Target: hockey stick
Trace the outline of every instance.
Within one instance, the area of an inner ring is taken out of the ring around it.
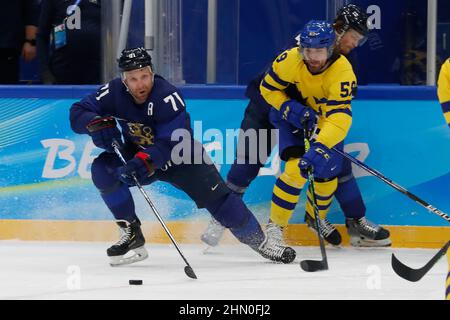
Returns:
[[[437,262],[441,257],[445,255],[450,245],[450,241],[448,241],[447,244],[442,247],[432,258],[426,265],[418,269],[414,269],[407,266],[401,262],[396,258],[394,254],[392,254],[392,258],[391,263],[393,269],[397,275],[404,279],[412,282],[416,282],[420,280]]]
[[[383,175],[379,172],[369,167],[360,161],[356,159],[350,155],[334,147],[332,149],[358,166],[386,183],[390,186],[408,197],[428,210],[433,213],[438,215],[444,219],[448,222],[450,222],[450,216],[426,202],[420,198],[394,182]]]
[[[181,251],[177,243],[158,212],[158,211],[141,185],[133,172],[132,176],[136,185],[141,193],[144,197],[147,202],[155,215],[159,221],[180,255],[186,264],[184,270],[187,276],[193,279],[198,279],[194,271]],[[125,166],[127,163],[122,154],[120,150],[120,145],[115,141],[111,144],[115,152],[120,159]]]
[[[300,266],[304,271],[309,272],[313,272],[325,270],[328,270],[328,264],[325,247],[324,240],[320,231],[320,227],[319,220],[320,216],[315,195],[314,178],[311,169],[308,169],[308,174],[309,188],[311,195],[313,206],[314,216],[317,232],[319,239],[320,248],[322,257],[322,260],[319,261],[315,260],[303,260],[300,262]],[[310,147],[309,135],[306,128],[304,128],[304,135],[305,151],[309,151]]]

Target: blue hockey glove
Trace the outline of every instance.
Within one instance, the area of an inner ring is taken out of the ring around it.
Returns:
[[[310,148],[299,161],[299,166],[302,176],[306,179],[308,179],[308,170],[312,170],[315,178],[325,179],[329,179],[337,176],[340,171],[342,166],[342,162],[340,157],[336,153],[332,152],[329,148],[322,144],[317,142],[312,143]]]
[[[113,153],[112,142],[114,141],[121,142],[121,134],[120,130],[116,127],[116,120],[112,117],[96,117],[86,126],[87,130],[88,130],[94,144],[98,147],[104,149],[109,152]]]
[[[306,129],[310,131],[314,128],[316,121],[316,115],[314,110],[309,107],[304,106],[295,100],[288,100],[282,104],[280,110],[280,114],[282,119],[287,121],[291,124],[297,128],[302,129]]]
[[[127,162],[127,164],[117,169],[118,176],[121,181],[131,186],[136,185],[132,175],[134,174],[140,183],[144,184],[146,180],[154,174],[155,168],[150,156],[150,155],[144,152],[138,152],[133,159]]]

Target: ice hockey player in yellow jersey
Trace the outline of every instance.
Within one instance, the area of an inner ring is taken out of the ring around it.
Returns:
[[[450,125],[450,58],[443,63],[439,76],[438,83],[438,95],[442,108],[446,122]]]
[[[446,286],[446,299],[449,300],[450,300],[450,247],[447,251],[448,266],[449,270],[447,277]]]
[[[286,226],[298,201],[300,193],[306,181],[306,169],[312,168],[316,184],[316,195],[320,216],[321,229],[326,233],[334,227],[323,222],[331,203],[337,186],[337,177],[342,165],[342,158],[332,150],[333,146],[343,150],[343,141],[349,131],[352,121],[351,101],[353,93],[357,86],[356,79],[352,67],[346,58],[335,51],[335,33],[331,25],[323,21],[311,21],[304,27],[299,37],[300,46],[288,50],[279,55],[261,82],[260,89],[265,100],[274,107],[271,113],[271,121],[280,130],[279,145],[281,158],[286,162],[285,170],[277,181],[273,191],[270,222],[266,230],[272,241],[282,241],[282,228]],[[309,130],[314,127],[317,116],[317,125],[310,150],[305,153],[303,142],[303,127]],[[377,230],[382,241],[386,240],[386,245],[391,244],[386,229]],[[309,197],[306,204],[307,212],[312,215],[312,204]]]
[[[277,58],[261,82],[260,90],[264,99],[278,111],[272,110],[271,121],[280,130],[279,143],[280,156],[286,163],[284,172],[277,181],[273,192],[270,222],[267,231],[269,235],[273,232],[275,240],[279,238],[280,228],[286,226],[298,201],[300,193],[306,181],[299,168],[301,158],[314,167],[314,175],[317,181],[316,190],[321,219],[324,218],[333,198],[333,194],[337,186],[336,176],[330,177],[331,168],[327,163],[327,159],[331,159],[332,152],[330,148],[342,142],[351,126],[352,117],[350,105],[353,91],[356,86],[356,78],[350,64],[345,57],[333,52],[335,41],[335,32],[329,23],[318,21],[311,21],[304,28],[299,36],[300,47],[295,47],[284,52]],[[312,144],[308,155],[304,155],[303,133],[302,129],[305,125],[309,131],[315,124],[317,114],[317,126],[320,131]],[[297,99],[291,99],[295,92],[299,93]],[[340,168],[333,168],[334,173],[338,173]],[[334,155],[333,159],[340,160],[338,155]],[[310,199],[306,205],[311,209]],[[324,172],[318,172],[320,167]],[[323,224],[320,228],[327,228]]]
[[[450,58],[443,63],[440,72],[438,82],[438,94],[439,100],[441,104],[445,119],[450,127]],[[446,287],[446,299],[450,301],[450,247],[447,251],[448,267],[449,271],[447,276]]]
[[[385,246],[389,244],[389,231],[366,218],[366,208],[359,188],[352,172],[352,163],[344,158],[343,167],[338,177],[338,186],[334,195],[338,202],[345,217],[345,222],[352,246],[374,247]],[[366,41],[370,29],[367,15],[364,10],[353,4],[348,4],[339,9],[333,25],[336,34],[335,51],[347,56],[355,48],[363,45]],[[227,184],[233,192],[243,195],[251,183],[257,176],[259,171],[265,164],[273,149],[273,141],[268,138],[267,149],[263,151],[263,147],[256,146],[259,160],[256,164],[250,162],[251,156],[246,148],[242,151],[237,150],[236,159],[227,176]],[[241,124],[241,130],[246,131],[252,128],[257,133],[270,131],[275,128],[268,118],[272,107],[266,103],[260,92],[260,84],[265,72],[252,80],[247,87],[246,94],[250,99]],[[212,218],[201,238],[203,242],[211,246],[216,246],[226,229]],[[321,229],[322,234],[327,242],[338,246],[341,242],[341,236],[338,230],[325,218],[320,223],[327,226],[326,233]],[[312,231],[317,232],[314,217],[305,213],[304,220]],[[298,189],[294,187],[290,190],[288,185],[279,187],[288,193],[292,191],[295,195],[291,200],[295,203]],[[296,34],[295,41],[290,42],[283,51],[298,46],[299,38]],[[240,137],[238,141],[242,142],[244,138]],[[281,179],[276,183],[281,184]],[[272,227],[270,222],[267,227]],[[306,194],[310,195],[309,189]]]

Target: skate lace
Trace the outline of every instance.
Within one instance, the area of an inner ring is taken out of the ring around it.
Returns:
[[[283,237],[282,228],[279,226],[273,223],[269,223],[266,228],[266,231],[268,238],[279,243],[280,243],[283,241]]]
[[[132,234],[131,227],[127,227],[125,228],[120,228],[121,236],[121,238],[115,244],[115,246],[120,246],[130,241],[131,237],[131,232]]]
[[[266,255],[272,258],[281,258],[283,253],[285,249],[285,247],[278,245],[269,240],[268,240],[264,247],[263,247],[261,251]]]
[[[334,226],[325,218],[326,219],[319,219],[320,224],[321,232],[324,237],[328,237],[334,230],[336,230]]]
[[[261,253],[267,257],[272,258],[280,259],[283,255],[283,253],[286,248],[286,247],[277,243],[272,239],[268,237],[267,237],[265,242],[260,248]]]
[[[380,227],[376,224],[368,220],[364,217],[360,219],[359,219],[357,223],[357,224],[361,230],[362,228],[362,230],[372,234],[376,234],[378,232],[379,228]]]

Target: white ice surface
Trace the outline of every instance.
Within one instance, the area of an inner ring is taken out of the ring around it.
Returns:
[[[181,245],[182,250],[198,276],[198,280],[189,279],[183,272],[184,263],[173,246],[148,244],[149,259],[132,265],[113,268],[109,266],[105,251],[109,243],[45,242],[0,241],[0,299],[134,299],[207,300],[226,299],[249,300],[272,299],[276,300],[289,299],[443,299],[447,266],[447,261],[444,257],[426,276],[416,283],[410,283],[398,277],[391,268],[390,259],[392,252],[404,263],[415,268],[423,266],[437,251],[420,249],[381,249],[327,248],[330,270],[316,273],[306,273],[299,268],[299,261],[305,259],[320,259],[320,252],[318,247],[296,247],[297,259],[292,265],[275,264],[261,258],[251,250],[241,245],[229,245],[216,248],[210,253],[204,255],[202,245]],[[141,286],[129,286],[128,279],[141,279],[145,283]]]

